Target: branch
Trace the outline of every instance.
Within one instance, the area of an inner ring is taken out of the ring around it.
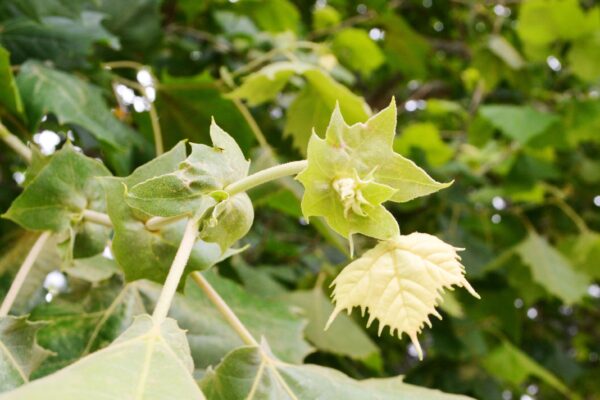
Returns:
[[[0,307],[0,317],[4,317],[7,316],[22,286],[26,279],[28,274],[48,239],[51,235],[51,231],[44,231],[38,238],[23,262],[12,283],[9,290]]]
[[[31,151],[18,137],[13,134],[0,122],[0,138],[10,147],[28,163],[32,162],[31,161]]]
[[[112,221],[110,219],[108,215],[103,213],[99,212],[93,210],[85,209],[82,214],[83,218],[91,222],[95,222],[95,223],[109,227],[113,227]]]
[[[190,256],[197,237],[199,232],[199,217],[194,217],[189,220],[186,226],[181,242],[171,266],[158,300],[153,313],[152,318],[157,326],[164,321],[167,315],[178,286]]]

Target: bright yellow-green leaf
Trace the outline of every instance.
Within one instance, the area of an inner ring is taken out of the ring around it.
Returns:
[[[449,145],[442,141],[438,128],[433,123],[415,123],[406,127],[394,142],[394,150],[403,155],[410,156],[411,148],[418,148],[422,149],[426,158],[432,166],[441,166],[450,160],[455,153]]]
[[[432,314],[441,319],[441,315],[436,310],[444,289],[449,289],[453,286],[464,287],[474,296],[479,298],[464,276],[465,272],[456,248],[431,235],[420,233],[413,233],[405,236],[399,236],[391,240],[382,242],[343,269],[334,281],[335,288],[333,294],[335,309],[328,322],[329,325],[341,311],[346,310],[350,313],[354,307],[359,307],[364,314],[367,309],[369,313],[369,326],[375,319],[379,319],[379,335],[385,326],[389,326],[391,335],[397,334],[399,338],[406,332],[422,359],[422,351],[417,338],[425,324],[432,326],[428,316]]]
[[[411,161],[394,152],[392,148],[396,125],[396,107],[393,100],[388,107],[364,123],[359,123],[349,126],[344,120],[338,107],[334,111],[324,140],[313,133],[308,148],[308,167],[298,175],[297,179],[306,187],[301,206],[305,217],[316,216],[324,216],[331,227],[345,237],[350,237],[354,232],[381,239],[390,239],[399,233],[395,219],[381,204],[386,201],[403,202],[432,193],[450,185],[436,182]]]

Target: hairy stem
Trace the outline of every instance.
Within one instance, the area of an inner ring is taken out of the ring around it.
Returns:
[[[18,137],[13,134],[0,122],[0,138],[10,147],[18,154],[28,163],[32,162],[31,161],[31,151]]]
[[[5,317],[9,312],[22,286],[26,279],[28,274],[48,239],[51,235],[51,231],[44,231],[38,238],[23,262],[9,289],[9,290],[0,307],[0,317]]]
[[[171,266],[158,300],[153,313],[152,318],[157,326],[164,321],[167,315],[176,291],[188,261],[199,232],[198,229],[199,218],[195,217],[190,219],[187,224],[181,242]]]
[[[156,156],[159,156],[164,153],[164,148],[162,136],[162,132],[160,127],[158,114],[155,106],[154,102],[150,102],[150,108],[149,113],[153,132],[155,147]],[[144,95],[147,97],[144,89]]]
[[[85,209],[82,214],[84,219],[88,220],[88,221],[92,222],[109,227],[113,226],[112,222],[107,214],[106,214],[99,212],[93,210]]]
[[[258,346],[258,342],[254,338],[245,326],[222,298],[215,290],[200,272],[194,272],[190,275],[195,282],[226,320],[239,336],[245,344],[253,346]]]
[[[231,195],[243,192],[260,185],[276,179],[291,175],[296,175],[307,167],[307,160],[301,160],[278,165],[262,170],[227,186],[224,190]]]
[[[179,221],[189,216],[184,214],[180,215],[171,217],[162,217],[158,216],[152,217],[146,221],[145,225],[147,230],[154,231],[159,230],[164,227],[168,225]]]

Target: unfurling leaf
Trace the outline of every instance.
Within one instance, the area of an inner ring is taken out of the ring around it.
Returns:
[[[391,240],[382,242],[343,269],[333,283],[335,287],[333,294],[335,309],[328,322],[328,327],[340,312],[345,309],[350,313],[354,307],[360,307],[363,313],[368,309],[370,315],[368,326],[376,319],[380,321],[379,330],[380,335],[386,325],[390,327],[391,334],[397,333],[399,338],[403,333],[407,333],[422,359],[422,351],[417,339],[417,335],[426,323],[430,327],[429,314],[442,318],[435,308],[441,300],[443,290],[455,286],[464,287],[475,297],[480,298],[464,277],[465,272],[456,248],[431,235],[422,233],[398,236]]]
[[[316,216],[324,216],[331,227],[336,231],[346,237],[350,237],[355,232],[383,240],[391,238],[399,234],[398,226],[394,218],[381,204],[386,201],[403,202],[435,192],[450,185],[435,181],[411,161],[394,152],[392,147],[396,128],[396,107],[393,99],[390,105],[365,123],[359,123],[349,126],[344,120],[339,108],[335,108],[324,140],[313,133],[308,146],[308,167],[297,176],[306,189],[302,201],[302,210],[305,217]]]

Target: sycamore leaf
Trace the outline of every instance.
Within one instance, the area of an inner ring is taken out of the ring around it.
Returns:
[[[63,148],[52,156],[49,160],[28,184],[24,190],[13,202],[10,208],[3,216],[19,224],[27,229],[42,231],[48,230],[70,236],[67,240],[67,258],[69,258],[72,250],[71,246],[75,245],[75,256],[90,256],[100,252],[104,249],[110,230],[100,225],[87,222],[82,219],[82,212],[86,209],[102,212],[106,210],[104,194],[102,189],[95,178],[110,175],[109,171],[98,161],[87,157],[74,149],[70,144],[66,144]]]
[[[431,326],[428,315],[432,314],[441,319],[441,315],[435,309],[442,297],[443,290],[454,286],[465,287],[473,296],[480,298],[464,277],[465,272],[456,248],[431,235],[420,233],[413,233],[409,235],[399,236],[391,240],[380,243],[361,257],[344,268],[332,284],[335,288],[333,294],[335,309],[329,320],[328,326],[343,309],[350,313],[354,307],[360,307],[363,314],[367,309],[370,315],[368,325],[372,323],[375,319],[379,319],[379,335],[387,325],[391,334],[397,333],[399,339],[403,332],[407,334],[417,349],[421,359],[422,351],[416,336],[426,324]]]
[[[91,400],[110,399],[136,399],[171,400],[175,392],[177,399],[188,400],[199,400],[205,398],[192,377],[193,363],[184,331],[179,328],[174,320],[168,319],[160,325],[155,325],[150,316],[143,315],[136,318],[132,326],[107,348],[92,354],[69,366],[51,375],[34,381],[0,397],[2,400],[25,399],[32,400],[49,398],[67,400],[78,400],[83,398]]]
[[[359,72],[363,77],[367,77],[385,62],[385,58],[382,52],[375,42],[370,38],[368,33],[364,29],[350,28],[345,28],[336,33],[332,42],[332,50],[340,61],[343,64],[354,70]]]
[[[56,295],[51,303],[43,302],[34,309],[30,318],[34,320],[48,322],[39,332],[38,340],[41,345],[53,351],[55,355],[46,359],[34,375],[36,379],[54,372],[75,362],[88,354],[107,346],[130,326],[135,316],[145,313],[146,310],[138,289],[139,281],[123,285],[120,279],[113,279],[104,282],[96,283],[93,287],[86,290],[71,290],[71,292]]]
[[[210,132],[214,147],[193,143],[191,154],[179,164],[177,170],[153,177],[128,186],[126,199],[129,206],[148,214],[166,217],[195,213],[204,207],[211,208],[210,215],[202,224],[200,238],[207,242],[219,244],[223,252],[247,233],[253,222],[254,212],[250,199],[244,192],[230,197],[224,190],[228,185],[246,177],[249,169],[249,164],[235,140],[212,121]]]
[[[337,400],[341,399],[352,400],[374,399],[383,400],[469,400],[469,397],[444,393],[440,391],[414,386],[403,382],[403,377],[377,379],[355,380],[336,370],[315,365],[290,365],[274,358],[264,344],[259,347],[241,347],[229,353],[215,370],[209,370],[199,384],[209,400],[218,400],[245,399],[249,400],[266,399],[289,400]]]
[[[526,381],[529,376],[535,376],[560,392],[568,398],[573,398],[573,394],[569,389],[558,377],[538,363],[538,362],[506,340],[503,340],[501,344],[488,354],[483,361],[483,365],[491,374],[512,385],[516,388],[520,387]]]
[[[565,303],[570,304],[577,302],[586,294],[590,281],[589,277],[583,273],[578,271],[572,266],[570,261],[535,232],[531,231],[525,240],[517,247],[517,251],[526,265],[530,267],[533,279],[542,286],[549,292],[558,297]]]
[[[403,202],[435,192],[450,185],[437,182],[411,161],[394,152],[392,148],[396,125],[396,107],[393,99],[390,105],[365,123],[358,123],[350,126],[344,121],[339,108],[335,108],[324,140],[313,133],[308,148],[308,166],[296,178],[306,187],[301,205],[304,217],[317,216],[324,216],[330,226],[343,236],[350,237],[354,232],[384,240],[396,236],[399,232],[397,223],[392,215],[381,204],[386,201]]]
[[[250,293],[231,280],[220,276],[212,271],[202,273],[205,277],[255,337],[263,337],[268,340],[275,355],[283,361],[295,363],[301,363],[304,357],[313,350],[304,339],[305,319],[293,313],[288,304]],[[217,365],[226,354],[236,348],[243,345],[243,342],[211,302],[192,280],[188,279],[184,294],[176,294],[168,316],[177,320],[182,329],[186,331],[195,365],[198,370]],[[148,309],[153,309],[162,287],[148,282],[139,282],[138,286]]]
[[[15,388],[28,382],[31,374],[51,352],[39,346],[36,340],[36,334],[39,329],[44,326],[43,322],[34,323],[27,321],[25,317],[15,317],[9,316],[0,318],[0,393]]]
[[[129,171],[131,155],[134,147],[142,147],[141,137],[129,127],[121,122],[112,114],[105,101],[99,88],[84,81],[74,75],[62,72],[33,61],[29,61],[21,66],[17,80],[17,84],[22,96],[31,132],[36,130],[43,116],[50,113],[55,115],[59,123],[73,125],[84,129],[97,139],[105,155],[108,164],[115,168],[118,173],[125,174]]]
[[[123,179],[115,178],[102,179],[102,183],[106,192],[108,213],[113,223],[114,235],[112,242],[112,249],[116,260],[124,272],[127,280],[147,279],[163,283],[181,240],[186,222],[182,220],[178,223],[171,224],[159,231],[152,232],[146,229],[145,223],[151,216],[129,206],[126,201],[125,187],[132,187],[155,176],[169,173],[177,169],[179,165],[185,158],[185,144],[182,142],[168,152],[136,169],[129,177]],[[219,245],[199,240],[195,244],[186,269],[186,273],[196,270],[203,270],[234,253],[230,251],[223,254]]]

